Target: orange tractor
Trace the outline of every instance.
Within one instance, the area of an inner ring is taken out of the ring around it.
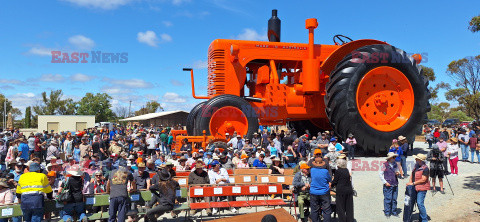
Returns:
[[[308,44],[280,42],[280,21],[277,16],[277,11],[273,10],[268,27],[268,42],[218,39],[214,40],[208,48],[208,96],[195,96],[193,69],[185,69],[191,73],[193,98],[208,100],[195,106],[191,111],[187,120],[187,136],[181,138],[190,138],[205,141],[209,139],[221,140],[226,138],[226,133],[233,134],[233,132],[249,137],[259,129],[259,125],[288,125],[300,133],[308,129],[310,133],[333,129],[336,135],[345,139],[349,133],[354,134],[358,145],[368,152],[380,153],[387,151],[393,138],[403,135],[411,141],[420,128],[430,107],[429,102],[430,94],[427,88],[428,83],[418,65],[422,58],[417,54],[410,56],[402,50],[380,40],[366,39],[353,41],[347,37],[340,35],[334,37],[334,45],[314,44],[314,29],[318,27],[317,19],[306,19],[306,29],[308,29]],[[203,136],[204,131],[207,137]]]

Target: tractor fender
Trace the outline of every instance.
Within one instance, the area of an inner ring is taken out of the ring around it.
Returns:
[[[358,40],[347,43],[343,45],[337,49],[325,60],[321,66],[321,70],[323,75],[327,75],[329,76],[339,62],[347,55],[353,51],[359,48],[367,45],[382,44],[389,44],[387,42],[371,39],[360,39],[362,40]]]

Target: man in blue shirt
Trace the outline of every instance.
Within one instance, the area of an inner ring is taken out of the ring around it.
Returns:
[[[29,160],[29,147],[25,138],[21,138],[20,141],[19,147],[18,148],[19,156],[27,161]]]
[[[265,153],[264,155],[263,153],[259,155],[258,159],[255,159],[252,165],[253,167],[262,168],[266,168],[267,166],[265,162],[264,161]]]
[[[307,164],[311,167],[310,171],[311,179],[310,192],[311,212],[310,216],[313,222],[320,222],[320,212],[323,211],[323,221],[327,222],[331,221],[331,204],[330,187],[330,183],[332,180],[331,175],[329,171],[329,165],[323,159],[322,155],[315,155]]]

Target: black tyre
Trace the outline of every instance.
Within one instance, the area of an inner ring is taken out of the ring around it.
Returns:
[[[196,136],[197,135],[194,128],[195,126],[195,119],[197,115],[201,110],[202,106],[207,102],[205,101],[203,102],[202,102],[193,107],[188,116],[187,117],[187,121],[186,126],[187,130],[187,134],[190,135]]]
[[[246,118],[247,122],[246,132],[239,132],[243,136],[247,135],[247,138],[251,138],[255,132],[257,132],[259,127],[258,118],[256,113],[250,104],[245,100],[237,96],[231,95],[225,94],[227,95],[220,95],[208,100],[201,110],[197,115],[195,123],[196,125],[196,129],[201,131],[206,130],[206,135],[212,135],[212,132],[210,132],[210,124],[212,115],[220,109],[226,107],[234,107],[241,111]],[[223,131],[220,135],[213,135],[216,136],[224,135]]]
[[[404,51],[389,45],[371,45],[358,48],[355,53],[348,54],[337,66],[335,70],[331,73],[330,79],[326,87],[326,94],[325,98],[326,112],[330,122],[336,134],[345,139],[349,133],[353,133],[357,140],[357,144],[362,147],[367,152],[383,153],[387,152],[392,140],[400,135],[406,136],[409,141],[413,141],[415,134],[421,126],[425,115],[430,109],[429,99],[430,93],[427,88],[428,82],[424,79],[421,68],[417,65],[415,60],[407,55]],[[401,72],[408,80],[413,90],[413,96],[414,100],[412,113],[399,128],[390,131],[378,130],[369,125],[360,114],[356,98],[357,90],[361,80],[369,71],[382,66],[394,68]],[[387,54],[387,59],[372,60],[367,62],[359,62],[358,57],[358,53],[368,58],[372,58],[372,55]]]

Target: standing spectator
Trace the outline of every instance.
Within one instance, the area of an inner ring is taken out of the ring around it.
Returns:
[[[441,135],[439,131],[439,128],[435,128],[434,132],[433,133],[434,141],[435,143],[439,141],[440,135]]]
[[[256,147],[256,149],[260,148],[261,142],[261,137],[258,136],[260,135],[256,132],[253,134],[252,143],[255,149]]]
[[[345,142],[348,153],[347,154],[349,160],[350,160],[354,159],[354,155],[355,149],[357,142],[355,138],[352,136],[354,136],[351,132],[348,136],[347,140]]]
[[[403,171],[403,175],[404,177],[408,176],[407,171],[407,164],[406,160],[407,158],[408,146],[407,138],[401,135],[398,138],[398,142],[400,147],[398,148],[402,149],[402,155],[400,155],[401,159],[401,166]]]
[[[307,147],[306,143],[307,139],[305,136],[302,136],[302,137],[299,141],[297,149],[297,153],[299,154],[299,158],[307,158]]]
[[[172,210],[175,204],[176,194],[176,190],[179,189],[179,185],[177,181],[172,180],[172,177],[169,172],[165,168],[159,172],[160,177],[160,181],[154,184],[149,188],[152,193],[158,197],[156,200],[156,206],[149,210],[147,212],[144,219],[145,222],[151,222],[149,221],[157,222],[156,215],[162,215],[167,212]]]
[[[465,130],[463,128],[460,130],[460,134],[458,136],[459,145],[462,153],[462,157],[461,161],[466,162],[468,162],[469,152],[469,137]]]
[[[28,145],[27,144],[27,140],[24,138],[20,138],[20,143],[18,147],[18,156],[26,160],[27,162],[30,158],[29,157],[29,154],[30,150]],[[6,152],[5,153],[6,155]]]
[[[146,140],[147,148],[147,156],[150,156],[154,154],[155,152],[156,147],[157,149],[157,139],[156,141],[155,137],[153,133],[151,133],[149,138]]]
[[[29,149],[30,153],[33,153],[35,148],[35,137],[33,133],[30,133],[29,138],[28,136],[27,142]]]
[[[458,161],[458,149],[459,151],[458,143],[458,139],[454,137],[449,140],[450,142],[447,149],[447,155],[449,159],[450,169],[453,176],[457,176],[458,174],[458,165],[457,167]]]
[[[284,160],[284,168],[295,168],[297,162],[297,158],[296,153],[293,148],[292,145],[288,145],[286,150],[283,156]],[[315,154],[315,151],[314,152]]]
[[[431,149],[434,142],[434,138],[433,133],[430,129],[427,129],[425,132],[425,138],[429,146],[428,148]]]
[[[353,191],[351,180],[351,176],[349,171],[347,168],[347,163],[346,159],[337,159],[337,169],[333,181],[331,182],[331,186],[336,188],[336,209],[340,222],[354,222]]]
[[[472,134],[472,136],[470,136],[469,143],[470,150],[471,154],[471,162],[473,165],[475,157],[474,159],[474,157],[476,153],[477,159],[477,163],[480,163],[480,156],[478,148],[478,139],[476,134]]]
[[[126,221],[126,215],[130,207],[130,198],[128,194],[136,189],[136,184],[134,180],[133,175],[127,170],[125,165],[122,164],[119,169],[112,171],[111,175],[108,181],[106,191],[110,194],[109,217],[109,222],[122,221]]]
[[[427,191],[430,190],[430,183],[428,178],[429,176],[429,169],[425,163],[427,157],[423,154],[419,154],[413,156],[416,161],[416,163],[409,182],[405,185],[414,185],[417,192],[416,202],[419,210],[420,218],[421,222],[428,222],[426,209],[424,203]]]
[[[16,196],[20,199],[21,207],[23,213],[24,221],[40,222],[42,220],[44,213],[44,195],[46,194],[48,199],[52,199],[52,188],[50,187],[48,179],[46,175],[39,172],[41,171],[40,164],[36,162],[30,164],[28,172],[23,174],[21,176],[16,189]]]
[[[440,192],[444,195],[443,182],[444,173],[443,164],[445,157],[444,157],[442,152],[439,150],[438,145],[436,145],[436,144],[432,146],[432,150],[427,154],[427,159],[430,163],[430,175],[432,183],[432,191],[435,193],[436,189],[435,182],[436,184],[436,179],[438,176],[440,187]]]
[[[123,149],[118,143],[118,139],[116,138],[112,139],[114,140],[110,140],[110,146],[108,150],[110,154],[111,155],[115,154],[116,156],[120,156],[123,150]]]
[[[47,150],[47,154],[46,161],[49,162],[53,158],[57,158],[55,157],[59,156],[59,150],[57,149],[58,143],[56,140],[52,140],[50,144],[50,145]]]
[[[403,150],[399,147],[397,139],[393,139],[392,141],[392,145],[389,150],[389,152],[391,152],[397,155],[395,158],[395,162],[397,163],[399,171],[400,171],[400,178],[403,179],[404,177],[404,173],[403,171],[401,162],[402,162],[401,156],[403,155]]]
[[[294,177],[292,185],[295,187],[294,191],[297,195],[298,204],[300,215],[300,219],[302,222],[306,222],[308,220],[305,216],[305,206],[309,207],[310,203],[310,186],[311,182],[310,171],[310,167],[305,163],[304,163],[300,165],[300,167],[301,171],[297,172]]]
[[[329,168],[328,163],[326,163],[321,155],[315,155],[308,163],[309,167],[311,167],[310,171],[311,177],[310,195],[311,201],[311,218],[313,222],[320,222],[320,212],[323,216],[324,222],[330,222],[332,210],[331,209],[331,198],[330,193],[329,184],[332,180],[331,176],[329,172]]]
[[[436,142],[436,144],[439,148],[439,149],[443,154],[446,158],[444,159],[443,166],[445,174],[445,175],[449,175],[448,168],[448,161],[447,146],[448,146],[447,142],[444,141],[443,138],[439,138],[438,142]]]
[[[166,134],[165,130],[162,130],[159,136],[159,138],[160,141],[157,142],[160,142],[161,149],[164,154],[169,155],[170,150],[167,149],[168,137],[167,132]]]
[[[87,137],[82,137],[81,142],[81,144],[79,145],[81,161],[85,160],[83,159],[88,153],[89,155],[91,151],[91,147],[88,143]]]
[[[41,159],[41,161],[43,160],[42,149],[43,149],[42,146],[43,146],[42,144],[41,137],[41,133],[37,133],[36,135],[35,133],[35,139],[34,144],[35,146],[34,151],[35,155]]]
[[[71,135],[72,134],[67,134],[66,139],[63,143],[63,152],[64,152],[66,157],[71,156],[73,156],[73,141]]]
[[[384,206],[384,214],[388,219],[391,215],[398,216],[397,208],[398,186],[398,176],[401,172],[398,165],[395,160],[399,155],[389,151],[386,158],[387,162],[383,163],[380,173],[380,178],[383,184]]]
[[[330,146],[329,145],[328,150],[329,151],[324,157],[328,163],[330,168],[332,172],[333,177],[337,168],[336,162],[338,157],[340,156],[340,153],[336,151],[336,150],[335,146]]]
[[[80,169],[78,164],[67,171],[67,176],[70,175],[66,180],[65,184],[61,187],[60,187],[58,192],[61,193],[63,189],[67,189],[69,198],[66,202],[64,202],[65,205],[63,209],[64,214],[63,215],[63,221],[69,222],[73,220],[73,216],[76,215],[80,218],[78,219],[83,222],[87,222],[88,219],[85,213],[85,206],[84,197],[82,192],[83,184],[83,179],[82,177],[83,173]]]

